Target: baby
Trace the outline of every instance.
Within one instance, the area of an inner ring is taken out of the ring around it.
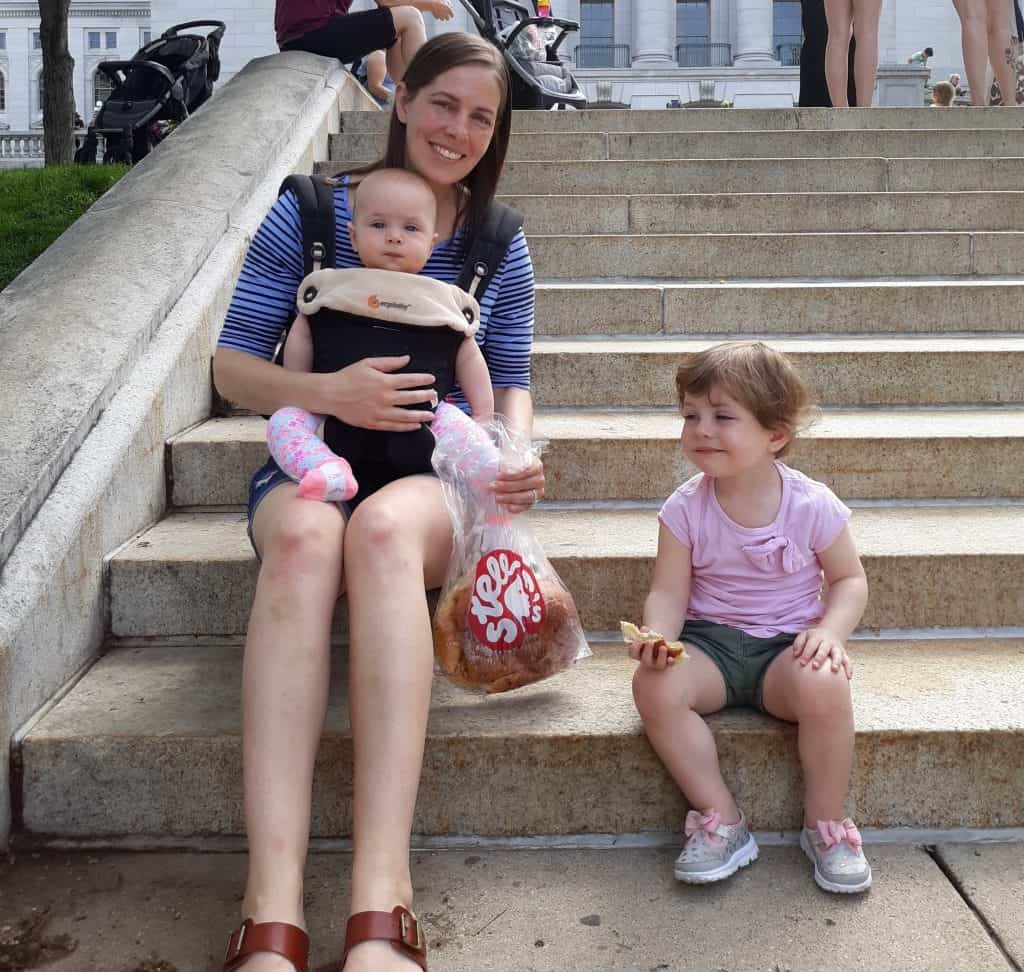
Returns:
[[[331,372],[368,357],[410,355],[405,371],[434,374],[435,403],[447,396],[456,379],[478,423],[491,419],[494,410],[493,393],[487,364],[473,336],[480,321],[476,300],[455,286],[418,274],[430,257],[436,238],[436,199],[429,185],[415,173],[400,169],[376,169],[362,178],[353,197],[350,239],[366,269],[324,269],[309,274],[298,287],[298,314],[284,346],[283,365],[294,370]],[[430,429],[423,425],[414,431],[390,432],[353,427],[332,416],[324,418],[294,407],[280,409],[269,419],[267,437],[271,455],[288,475],[299,482],[303,497],[336,502],[364,496],[403,476],[430,472],[435,437],[455,429],[472,436],[465,426],[473,424],[458,408],[441,403]],[[323,421],[323,440],[317,433]]]

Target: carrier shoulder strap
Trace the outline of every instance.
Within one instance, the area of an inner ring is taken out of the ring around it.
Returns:
[[[456,284],[480,302],[486,290],[498,269],[512,241],[521,229],[523,222],[523,215],[514,208],[492,201],[485,215],[482,225],[470,245]]]
[[[333,185],[325,179],[309,175],[293,174],[285,178],[279,190],[279,196],[290,190],[294,192],[298,202],[303,241],[304,276],[323,267],[333,268],[335,264],[335,222]]]

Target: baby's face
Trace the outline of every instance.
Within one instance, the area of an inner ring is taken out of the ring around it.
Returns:
[[[365,267],[418,273],[429,259],[435,240],[435,201],[429,189],[397,180],[377,179],[356,190],[356,215],[349,228],[352,244]]]

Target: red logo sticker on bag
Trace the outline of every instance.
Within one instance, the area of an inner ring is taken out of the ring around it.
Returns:
[[[469,626],[478,640],[495,651],[513,650],[519,646],[527,634],[539,632],[544,616],[545,605],[536,576],[516,552],[506,549],[495,549],[484,555],[478,562],[469,605]]]

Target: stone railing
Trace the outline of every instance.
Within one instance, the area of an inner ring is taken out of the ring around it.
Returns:
[[[0,137],[0,159],[6,160],[43,159],[43,135],[38,132],[1,132]]]
[[[96,656],[106,632],[103,558],[163,514],[166,504],[165,440],[211,414],[210,357],[245,250],[284,177],[327,157],[328,137],[340,127],[339,109],[378,109],[368,95],[335,60],[294,52],[253,60],[212,99],[106,193],[47,250],[0,293],[0,412],[7,422],[0,444],[0,847],[10,827],[9,745],[52,698]]]

